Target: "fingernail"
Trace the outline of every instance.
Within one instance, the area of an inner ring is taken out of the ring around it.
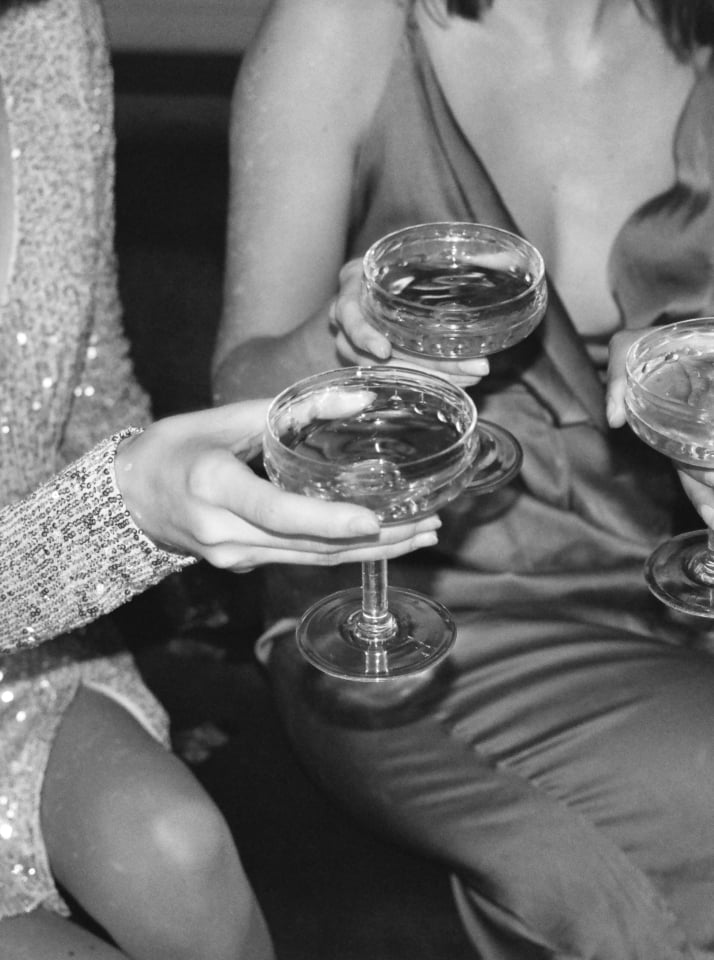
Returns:
[[[373,341],[370,345],[371,352],[379,359],[383,360],[387,360],[391,353],[391,349],[390,344],[381,339],[377,341]]]
[[[416,538],[415,543],[420,548],[431,546],[435,545],[438,541],[438,537],[435,532],[431,532],[423,534]]]
[[[375,535],[379,533],[380,529],[380,524],[378,519],[375,515],[361,514],[352,518],[349,523],[347,529],[349,533],[355,536]]]

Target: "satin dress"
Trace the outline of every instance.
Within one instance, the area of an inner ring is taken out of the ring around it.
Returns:
[[[439,546],[389,564],[391,580],[428,593],[448,605],[458,625],[455,647],[444,666],[422,687],[388,683],[371,686],[331,680],[302,661],[289,630],[278,619],[302,613],[311,601],[342,586],[359,584],[358,568],[318,571],[273,569],[267,582],[266,609],[275,623],[257,648],[272,678],[287,730],[309,772],[342,804],[370,827],[442,863],[451,876],[461,916],[480,960],[666,960],[714,958],[714,661],[703,624],[674,616],[648,593],[643,577],[644,558],[678,523],[689,522],[670,464],[624,429],[607,428],[602,377],[551,284],[549,309],[541,327],[527,342],[492,360],[492,373],[474,393],[480,414],[509,428],[524,446],[522,475],[506,489],[485,497],[463,496],[443,511]],[[409,26],[382,99],[360,151],[354,186],[349,256],[358,256],[381,235],[412,222],[473,219],[519,232],[490,175],[454,120],[416,27]],[[689,316],[714,314],[714,75],[702,72],[680,118],[674,145],[677,178],[671,189],[632,212],[610,251],[610,280],[626,326],[637,328]]]

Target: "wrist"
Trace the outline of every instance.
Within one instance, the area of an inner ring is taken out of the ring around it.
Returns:
[[[114,479],[125,506],[137,526],[143,531],[143,510],[140,504],[137,487],[137,472],[135,468],[134,450],[137,440],[144,431],[139,428],[132,428],[130,432],[124,432],[120,437],[117,444],[114,460]]]

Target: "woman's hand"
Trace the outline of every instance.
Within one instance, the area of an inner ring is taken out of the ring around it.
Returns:
[[[438,517],[382,528],[375,514],[367,508],[347,503],[330,502],[286,492],[256,475],[245,462],[258,454],[269,400],[238,403],[203,411],[166,418],[120,444],[115,465],[118,486],[136,523],[154,542],[167,549],[202,557],[215,566],[243,572],[266,563],[333,564],[394,557],[435,543]]]
[[[340,271],[340,290],[331,303],[329,313],[331,328],[338,352],[350,364],[368,365],[376,362],[418,369],[427,369],[448,379],[455,384],[464,388],[473,386],[489,373],[489,364],[486,358],[462,360],[434,360],[405,353],[394,348],[388,339],[367,322],[361,307],[360,296],[362,272],[362,259],[355,259],[346,263]]]
[[[608,422],[611,427],[616,428],[623,426],[626,422],[624,398],[626,389],[626,378],[625,359],[629,348],[642,333],[640,329],[617,332],[610,340],[607,376],[606,401],[606,413]]]
[[[685,492],[703,521],[709,528],[714,529],[714,471],[677,464],[679,477]]]

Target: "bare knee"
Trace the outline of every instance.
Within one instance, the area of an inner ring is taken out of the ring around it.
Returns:
[[[155,943],[162,943],[170,957],[232,958],[236,957],[266,960],[272,956],[272,947],[262,914],[241,863],[230,831],[220,812],[208,798],[192,796],[174,799],[157,808],[145,819],[136,836],[136,850],[140,850],[146,870],[144,888],[150,896],[150,917],[147,921]]]
[[[79,698],[69,713],[53,750],[53,762],[43,791],[43,828],[53,873],[71,895],[100,923],[127,954],[138,960],[226,960],[271,957],[269,937],[227,824],[213,801],[182,763],[156,743],[120,707],[102,696],[88,693]]]
[[[144,824],[145,841],[151,849],[158,869],[171,875],[197,879],[198,884],[203,884],[232,866],[237,858],[231,833],[219,810],[210,802],[201,798],[182,798],[174,801],[155,811],[153,817]]]

